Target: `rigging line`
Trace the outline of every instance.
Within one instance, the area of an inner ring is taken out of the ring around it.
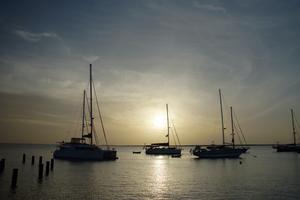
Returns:
[[[247,144],[246,139],[240,126],[240,124],[238,120],[237,116],[234,110],[233,109],[233,113],[239,129],[243,138],[245,144]],[[223,95],[224,94],[220,94],[222,95],[223,103],[224,103],[226,107],[229,107],[226,101],[224,96]],[[229,113],[229,111],[227,110],[228,115]]]
[[[177,146],[174,132],[173,128],[175,127],[172,127],[171,130],[172,134],[171,134],[173,138],[175,146],[176,147]]]
[[[89,131],[90,125],[89,127],[88,121],[86,117],[86,112],[85,115],[85,128],[87,133],[89,133],[90,129]]]
[[[85,110],[84,108],[85,112],[83,113],[84,117],[84,121],[85,125],[84,123],[84,128],[88,134],[89,131],[89,127],[86,115],[86,108]],[[84,105],[85,107],[88,106],[88,101],[87,104]],[[87,101],[86,98],[88,97],[84,96],[85,100],[86,101]]]
[[[237,125],[239,129],[245,144],[247,144],[246,139],[243,133],[243,129],[242,131],[239,121],[237,117],[237,115],[233,109],[233,112],[235,119],[237,123]]]
[[[89,102],[89,101],[88,97],[86,95],[86,99],[87,105],[86,103],[88,110],[89,115],[91,111],[90,107]],[[90,127],[90,125],[91,124],[87,124],[87,127]],[[88,121],[86,122],[88,123]],[[91,131],[90,129],[89,131]],[[87,121],[87,118],[86,119]],[[90,121],[90,123],[91,123],[91,122]]]
[[[99,103],[95,88],[94,81],[92,81],[94,92],[96,99],[96,103],[98,110],[98,112],[101,124],[104,137],[107,148],[109,149],[109,146],[107,140],[106,132],[104,126],[103,119],[101,113],[100,106],[99,108]]]
[[[230,108],[229,104],[227,104],[226,100],[223,94],[224,93],[221,93],[222,99],[222,103],[223,101],[224,107],[222,108],[226,108],[228,109],[223,109],[223,112],[225,110],[229,119],[230,119],[230,109],[227,108]],[[225,124],[224,126],[224,135],[226,130],[227,129]],[[223,114],[223,119],[224,117],[224,112]],[[224,122],[225,123],[225,119]]]
[[[86,115],[87,110],[84,114],[85,123],[85,127],[84,127],[87,133],[88,134],[90,130],[89,131],[90,125],[88,123],[88,119]],[[85,97],[85,103],[86,101],[85,105],[88,109],[89,114],[90,113],[89,102],[87,95],[85,95],[84,99]],[[88,85],[89,85],[87,82],[85,89],[87,92]]]
[[[90,127],[88,123],[88,119],[86,115],[86,112],[85,115],[85,121],[86,125],[85,123],[87,132],[88,134],[90,130],[89,129]],[[87,104],[86,102],[87,109],[88,107],[88,111],[90,114],[90,110],[88,98],[89,97],[85,96]]]
[[[178,135],[174,122],[175,121],[171,118],[172,127],[173,127],[175,135],[177,139],[179,146],[181,146],[181,145]],[[174,140],[175,142],[175,137]]]
[[[95,138],[96,145],[97,144],[99,144],[99,140],[98,136],[96,132],[95,126],[92,127]],[[89,114],[91,112],[89,104],[88,98],[86,95],[86,102],[88,102],[87,105]],[[88,133],[89,131],[93,132],[87,128],[91,127],[88,125],[88,123],[87,118],[85,118],[86,120],[86,125]]]
[[[67,131],[66,132],[68,137],[70,137],[74,136],[74,132],[77,132],[78,128],[79,119],[82,117],[78,117],[77,116],[81,115],[80,114],[81,106],[76,106],[77,109],[74,109],[71,116],[73,116],[71,117],[75,116],[77,117],[76,118],[71,119],[70,122],[72,125],[68,127]]]
[[[243,141],[241,139],[240,134],[237,130],[235,134],[236,136],[237,134],[240,144],[243,145]],[[235,122],[234,124],[234,128],[236,131],[237,128]]]
[[[96,131],[95,126],[93,128],[95,139],[96,144],[99,145],[100,144],[99,141],[98,135]]]
[[[80,111],[78,108],[76,116],[78,116],[74,121],[75,124],[74,124],[72,132],[73,134],[77,132],[79,129],[80,131],[80,125],[81,111],[80,113],[81,108]]]
[[[178,136],[177,131],[175,127],[173,119],[171,119],[172,127],[173,125],[174,132],[176,136],[179,146],[181,146],[181,144]]]
[[[296,124],[299,130],[300,130],[300,126],[295,113],[294,114],[294,118],[296,122]],[[299,131],[297,132],[298,140],[300,137]]]

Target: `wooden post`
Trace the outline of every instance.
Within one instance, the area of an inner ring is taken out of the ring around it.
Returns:
[[[52,157],[51,162],[51,171],[53,171],[54,167],[54,159]]]
[[[26,154],[24,152],[23,154],[22,163],[25,164],[26,158]]]
[[[43,164],[42,163],[42,156],[40,156],[39,159],[39,165]]]
[[[0,173],[4,171],[5,165],[5,159],[1,159],[0,164]]]
[[[43,164],[39,164],[39,172],[38,179],[40,179],[40,181],[43,177]]]
[[[11,188],[14,189],[17,187],[17,183],[18,173],[18,169],[16,168],[13,169],[12,177]]]
[[[46,168],[45,175],[48,176],[49,175],[49,171],[50,163],[48,160],[46,163]]]
[[[35,160],[35,156],[32,156],[31,163],[31,165],[34,165]]]

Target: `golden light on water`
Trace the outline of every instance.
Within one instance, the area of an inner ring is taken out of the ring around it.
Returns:
[[[168,187],[167,180],[168,182],[167,176],[168,178],[167,169],[167,165],[166,160],[164,160],[162,156],[158,156],[157,159],[154,160],[153,164],[152,178],[152,182],[154,183],[156,183],[151,185],[151,190],[156,199],[161,199],[163,198],[163,194],[167,191],[167,185]]]

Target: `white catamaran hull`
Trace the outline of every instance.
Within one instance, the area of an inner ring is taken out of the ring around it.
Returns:
[[[84,148],[76,146],[75,147],[71,146],[73,147],[60,147],[60,149],[55,150],[54,155],[53,153],[54,158],[58,159],[77,160],[93,160],[97,161],[108,160],[115,160],[117,159],[116,152],[115,150],[104,150],[97,147],[89,148]]]

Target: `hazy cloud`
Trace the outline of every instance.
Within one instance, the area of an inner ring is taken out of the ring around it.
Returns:
[[[201,4],[199,1],[195,1],[194,4],[195,7],[202,9],[206,9],[211,11],[220,12],[226,13],[226,9],[218,5],[208,4]]]
[[[88,62],[91,63],[93,63],[99,59],[99,56],[92,55],[90,56],[83,56],[83,59]]]
[[[18,36],[27,41],[33,42],[37,42],[43,39],[44,38],[49,38],[60,39],[60,38],[57,34],[53,32],[49,32],[35,33],[23,30],[17,30],[16,29],[15,34]]]

